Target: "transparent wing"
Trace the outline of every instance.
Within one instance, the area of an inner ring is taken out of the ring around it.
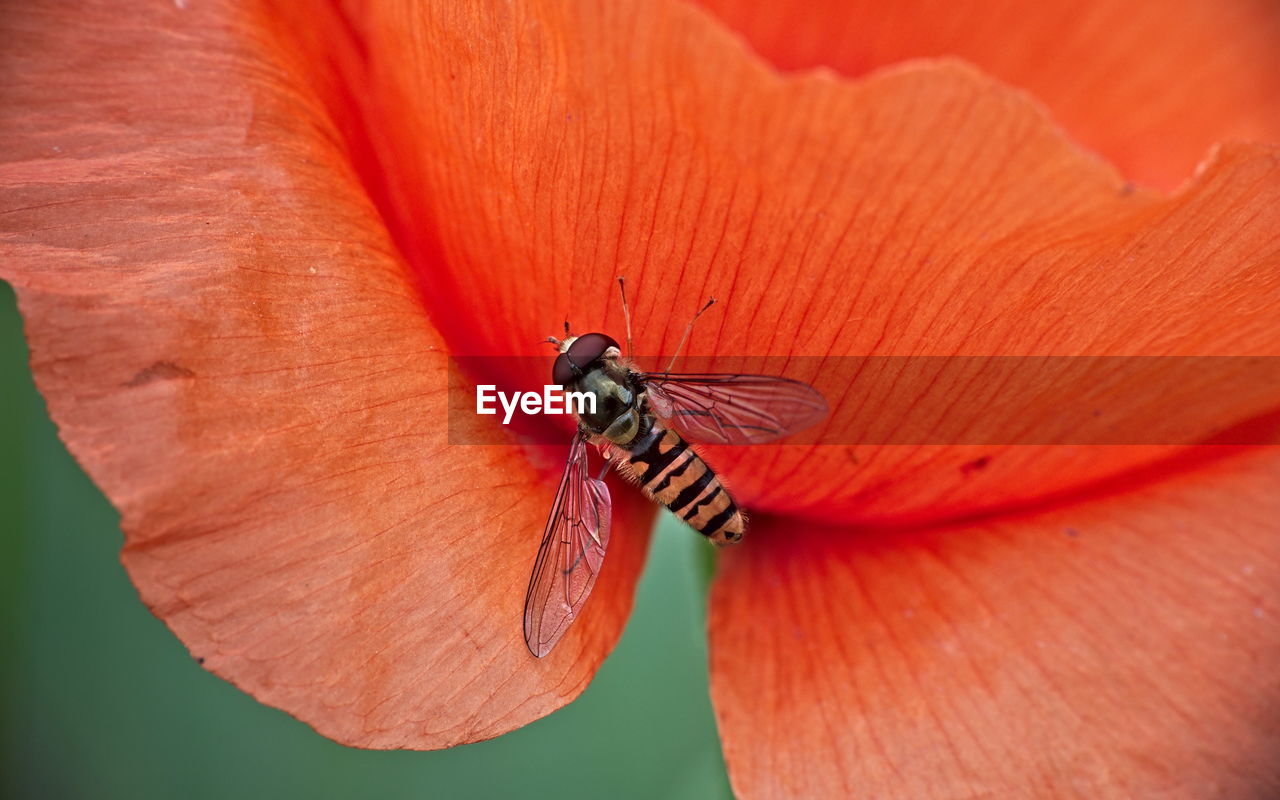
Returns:
[[[529,649],[537,658],[548,654],[578,614],[595,584],[609,540],[611,508],[611,498],[605,482],[589,476],[586,443],[580,431],[574,437],[564,472],[546,526],[527,590],[524,612],[524,634]]]
[[[761,375],[705,373],[650,373],[642,375],[652,410],[667,421],[683,436],[691,441],[716,444],[762,444],[793,434],[817,424],[828,414],[827,402],[817,390],[805,383],[781,377]]]

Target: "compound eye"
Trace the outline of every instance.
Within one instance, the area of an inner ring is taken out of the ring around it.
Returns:
[[[568,386],[576,377],[575,372],[570,362],[570,358],[568,353],[562,353],[557,356],[553,366],[553,382],[562,386]]]
[[[567,351],[570,361],[584,371],[593,362],[599,359],[609,347],[619,347],[614,339],[602,333],[588,333],[576,339]]]

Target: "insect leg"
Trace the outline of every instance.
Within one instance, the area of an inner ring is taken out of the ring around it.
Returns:
[[[694,324],[699,317],[717,301],[714,297],[710,297],[704,306],[698,310],[688,324],[677,347],[675,352],[667,366],[665,371],[670,372],[681,352],[690,334]]]

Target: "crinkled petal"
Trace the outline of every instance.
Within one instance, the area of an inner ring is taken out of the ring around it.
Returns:
[[[1050,511],[919,533],[845,535],[783,521],[759,521],[756,541],[724,558],[710,602],[712,694],[733,786],[742,798],[792,797],[965,798],[979,797],[1273,797],[1280,793],[1280,603],[1280,450],[1230,457],[1190,475]]]
[[[627,276],[638,354],[673,351],[689,317],[709,294],[722,300],[704,316],[689,349],[704,355],[814,356],[795,377],[819,382],[829,369],[847,375],[848,358],[870,355],[1273,355],[1280,352],[1274,309],[1280,296],[1280,150],[1259,146],[1225,147],[1192,184],[1173,198],[1134,190],[1112,169],[1066,138],[1034,100],[958,63],[919,63],[853,83],[826,75],[782,77],[703,11],[675,2],[434,4],[382,1],[353,5],[352,20],[364,44],[369,91],[363,97],[388,189],[393,230],[406,253],[448,256],[421,269],[442,329],[456,349],[483,354],[539,355],[566,315],[578,331],[603,330],[622,340],[624,328],[614,277]],[[773,447],[720,449],[711,459],[748,507],[836,521],[913,521],[957,517],[1036,502],[1171,456],[1162,447],[1020,448],[999,441],[992,447]],[[1158,372],[1144,394],[1157,402],[1108,407],[1106,421],[1136,429],[1147,418],[1195,412],[1187,443],[1280,407],[1280,390],[1273,384],[1245,410],[1234,387],[1208,393],[1189,409],[1175,392],[1185,376]],[[833,420],[893,429],[915,409],[861,383],[829,391]],[[1061,399],[1083,391],[1071,384],[1022,399],[1011,425],[1031,430],[1057,419]],[[987,404],[956,408],[950,418],[983,420]],[[918,389],[929,403],[945,402],[946,381]],[[541,362],[519,379],[530,388],[548,380]]]
[[[217,2],[135,4],[72,2],[6,8],[0,105],[3,121],[0,273],[17,288],[38,384],[67,446],[121,512],[126,536],[123,560],[143,599],[208,669],[347,745],[433,749],[497,735],[559,708],[579,693],[622,631],[647,538],[649,513],[619,491],[612,551],[586,614],[549,658],[537,661],[525,650],[520,619],[525,589],[565,453],[540,454],[537,468],[513,447],[450,447],[446,440],[447,374],[444,341],[427,316],[413,278],[356,177],[360,150],[350,121],[331,116],[341,103],[321,64],[281,45],[251,19]]]
[[[872,0],[792,3],[751,0],[700,0],[777,67],[790,70],[822,65],[853,77],[912,58],[958,55],[1008,83],[1029,90],[1078,141],[1104,155],[1134,182],[1171,190],[1185,182],[1213,144],[1229,139],[1280,143],[1280,5],[1270,0],[1052,0],[1030,3],[1019,0],[900,0],[889,4]]]

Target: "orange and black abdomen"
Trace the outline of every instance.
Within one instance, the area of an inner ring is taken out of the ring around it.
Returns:
[[[629,447],[628,465],[645,494],[667,507],[677,516],[718,545],[733,543],[742,538],[745,524],[742,514],[711,468],[706,464],[680,435],[655,423]]]

